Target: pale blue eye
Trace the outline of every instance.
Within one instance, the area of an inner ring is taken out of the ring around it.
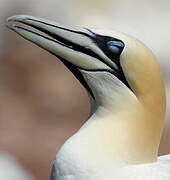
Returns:
[[[107,46],[115,46],[122,47],[123,49],[124,45],[122,42],[118,41],[109,41],[108,43],[107,41]]]

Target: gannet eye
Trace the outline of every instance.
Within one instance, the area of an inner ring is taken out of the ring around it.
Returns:
[[[119,47],[124,48],[124,43],[123,43],[119,41],[109,41],[108,43],[107,41],[107,46],[115,46]]]
[[[108,49],[116,55],[117,53],[119,56],[122,51],[124,47],[124,43],[119,41],[108,41],[107,44]]]

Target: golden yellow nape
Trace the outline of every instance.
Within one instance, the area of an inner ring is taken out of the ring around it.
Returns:
[[[144,45],[140,42],[132,38],[132,40],[129,40],[126,44],[127,47],[123,55],[121,63],[126,77],[134,93],[144,108],[144,112],[146,116],[142,119],[139,127],[139,132],[142,127],[143,135],[146,135],[146,139],[147,143],[145,147],[149,148],[152,144],[153,152],[156,159],[162,131],[164,123],[166,104],[165,94],[165,90],[163,81],[159,66],[154,56],[150,50]],[[148,138],[146,134],[147,134],[148,132]]]
[[[8,18],[8,27],[26,39],[36,44],[59,58],[81,83],[88,92],[92,106],[92,111],[86,123],[71,137],[66,141],[57,154],[53,164],[51,180],[86,180],[90,179],[97,180],[110,180],[114,179],[119,180],[170,180],[170,155],[157,158],[158,151],[164,122],[165,110],[165,94],[164,85],[159,67],[151,51],[139,41],[125,34],[113,31],[70,27],[62,25],[56,22],[41,18],[27,15],[17,15]],[[34,29],[28,29],[28,26]],[[47,36],[43,36],[44,32]]]

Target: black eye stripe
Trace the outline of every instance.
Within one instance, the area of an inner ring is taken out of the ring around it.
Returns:
[[[112,66],[113,71],[108,71],[111,73],[115,76],[121,81],[130,89],[131,89],[129,83],[127,81],[122,68],[120,62],[120,56],[125,46],[124,42],[118,39],[112,37],[106,36],[104,36],[96,34],[94,41],[96,44],[110,60],[114,62],[118,68],[116,69],[113,67]],[[95,70],[98,71],[100,70]],[[104,71],[106,71],[105,69]]]

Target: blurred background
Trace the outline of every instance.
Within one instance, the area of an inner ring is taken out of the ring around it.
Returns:
[[[28,14],[47,18],[65,24],[75,25],[87,27],[109,28],[130,34],[144,42],[155,54],[160,64],[165,80],[167,95],[167,110],[166,125],[161,144],[159,154],[165,154],[170,153],[170,77],[170,67],[169,63],[170,51],[169,49],[170,45],[170,1],[168,0],[71,0],[51,0],[47,1],[35,0],[0,0],[0,151],[5,152],[10,154],[0,156],[0,164],[4,161],[15,163],[19,170],[23,168],[27,177],[29,173],[37,180],[47,180],[50,174],[50,170],[53,159],[57,151],[66,139],[79,129],[79,128],[87,118],[89,111],[89,104],[87,94],[80,84],[68,70],[63,65],[59,60],[33,44],[23,39],[9,30],[4,26],[5,19],[11,15],[20,14]],[[9,165],[9,173],[11,167]],[[26,180],[22,177],[21,180]]]

